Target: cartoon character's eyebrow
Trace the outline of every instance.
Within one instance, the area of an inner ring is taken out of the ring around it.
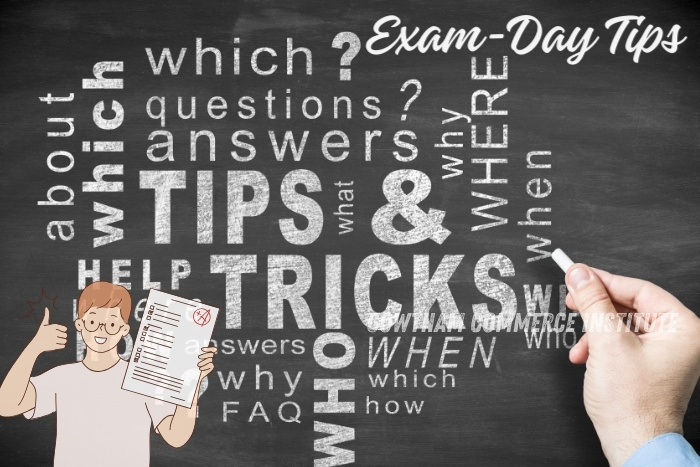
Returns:
[[[96,312],[92,311],[90,311],[86,314],[96,314]]]
[[[110,314],[109,317],[113,317],[115,318],[118,316],[115,314]]]

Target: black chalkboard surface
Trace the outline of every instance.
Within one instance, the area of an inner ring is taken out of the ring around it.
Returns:
[[[357,465],[600,465],[606,462],[582,401],[583,368],[569,364],[567,350],[581,335],[581,320],[563,305],[563,274],[547,255],[560,246],[574,259],[612,272],[646,278],[671,291],[691,309],[700,311],[700,236],[698,43],[700,18],[693,2],[512,2],[464,1],[361,2],[360,1],[9,2],[2,6],[0,48],[2,236],[0,375],[6,373],[35,333],[44,306],[50,306],[52,321],[70,327],[67,348],[40,356],[32,374],[82,358],[82,348],[73,329],[74,303],[83,287],[96,278],[129,284],[135,306],[130,328],[137,330],[144,300],[151,286],[221,308],[212,339],[220,350],[199,402],[199,417],[191,440],[176,450],[152,433],[151,465],[311,465],[327,456],[317,446],[334,424]],[[0,419],[0,455],[7,465],[41,465],[53,461],[56,415],[33,421],[18,417]],[[489,322],[475,318],[484,308],[506,324],[541,312],[539,329],[489,330]],[[696,390],[685,419],[685,437],[700,449],[700,407]],[[322,413],[314,404],[328,400],[327,379],[336,381],[346,413]],[[541,323],[560,314],[574,323],[568,331],[547,330]],[[501,283],[512,292],[514,302],[494,291]],[[426,316],[425,330],[414,329],[415,316]],[[101,63],[105,74],[98,80],[92,68]],[[131,339],[118,348],[128,358]],[[378,314],[393,306],[401,315]]]

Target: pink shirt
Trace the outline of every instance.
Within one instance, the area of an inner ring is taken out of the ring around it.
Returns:
[[[96,372],[89,369],[80,362],[59,366],[30,379],[36,390],[36,407],[23,415],[31,420],[57,411],[57,430],[54,465],[59,466],[148,466],[150,459],[149,445],[151,423],[155,429],[165,417],[174,413],[175,405],[121,389],[128,362],[120,360],[116,365],[102,372]]]

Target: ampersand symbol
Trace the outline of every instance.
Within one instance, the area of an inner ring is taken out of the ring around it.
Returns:
[[[384,180],[382,190],[389,204],[384,205],[376,211],[372,219],[372,229],[377,238],[389,244],[401,245],[414,244],[429,238],[440,245],[451,233],[448,229],[444,228],[441,224],[445,215],[444,211],[431,209],[426,213],[416,205],[429,195],[431,188],[431,182],[428,176],[419,171],[406,169],[392,172]],[[401,231],[394,228],[393,219],[399,214],[408,221],[414,228],[407,231]],[[408,194],[403,191],[402,184],[407,181],[413,182],[413,188]]]

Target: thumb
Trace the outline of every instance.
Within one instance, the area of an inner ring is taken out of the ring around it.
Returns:
[[[50,313],[48,307],[45,307],[43,321],[42,319],[41,325],[44,326],[49,324],[49,315]]]
[[[624,330],[622,323],[603,283],[591,268],[582,264],[576,264],[568,269],[566,276],[566,283],[574,302],[580,313],[591,341],[606,338],[616,338],[620,333],[618,329]]]

